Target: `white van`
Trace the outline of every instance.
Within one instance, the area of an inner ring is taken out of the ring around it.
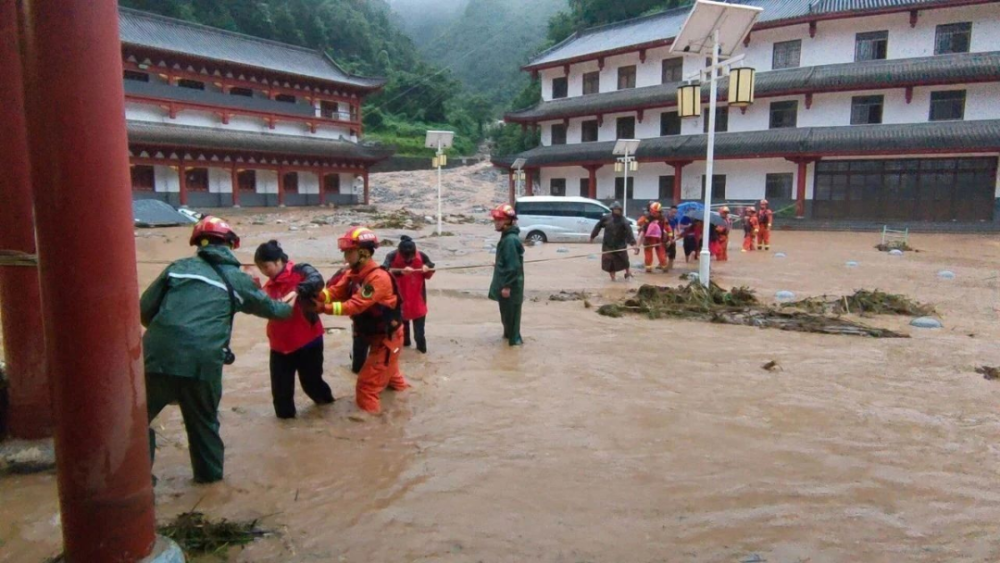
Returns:
[[[534,242],[587,242],[594,227],[603,216],[611,211],[605,204],[593,199],[569,196],[531,196],[518,199],[515,205],[522,240]],[[635,220],[629,220],[637,237],[637,225]]]

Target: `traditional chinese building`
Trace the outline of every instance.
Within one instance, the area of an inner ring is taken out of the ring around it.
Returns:
[[[776,210],[785,207],[797,215],[822,219],[929,221],[1000,221],[1000,186],[996,180],[1000,147],[1000,3],[994,0],[750,0],[745,3],[762,7],[764,12],[737,54],[746,54],[742,65],[756,68],[756,103],[744,109],[726,107],[726,80],[721,80],[712,196],[719,201],[747,202],[768,198]],[[537,106],[508,114],[505,121],[541,130],[541,146],[523,153],[532,193],[636,200],[633,211],[652,199],[666,203],[703,198],[708,117],[678,119],[675,93],[682,80],[705,66],[706,60],[672,55],[668,48],[691,8],[683,8],[580,32],[536,57],[523,69],[542,79],[542,100]],[[625,138],[642,139],[638,149],[639,171],[629,174],[627,192],[622,175],[614,172],[613,142]],[[495,165],[509,168],[510,162],[497,160]]]
[[[369,201],[368,169],[392,153],[363,145],[362,105],[366,96],[379,90],[385,81],[350,74],[321,52],[124,8],[119,10],[128,132],[134,198],[158,198],[173,204],[199,207],[343,204]]]

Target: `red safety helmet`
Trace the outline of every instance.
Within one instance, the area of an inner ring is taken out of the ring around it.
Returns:
[[[499,205],[491,211],[491,215],[494,220],[512,219],[511,220],[517,219],[516,211],[510,204],[506,204]]]
[[[212,216],[205,216],[194,226],[190,240],[190,245],[195,246],[208,244],[204,239],[216,239],[228,244],[234,249],[238,249],[240,245],[240,238],[233,230],[228,223],[220,218]]]
[[[365,227],[352,227],[347,233],[338,239],[338,247],[341,251],[345,251],[361,249],[366,249],[373,252],[379,247],[379,241],[375,232]]]
[[[662,204],[658,202],[653,202],[649,204],[649,211],[652,213],[657,214],[661,212],[662,208]]]

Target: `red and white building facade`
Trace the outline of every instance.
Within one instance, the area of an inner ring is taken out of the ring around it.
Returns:
[[[748,0],[765,11],[738,52],[757,73],[756,103],[745,109],[726,108],[725,80],[721,80],[713,193],[718,201],[751,202],[765,197],[801,216],[822,219],[856,219],[914,221],[1000,221],[1000,185],[996,176],[1000,151],[1000,2],[979,0],[924,1],[902,0]],[[537,106],[507,114],[506,122],[540,130],[541,146],[524,153],[530,194],[576,195],[619,200],[626,194],[621,173],[614,173],[613,141],[620,138],[640,138],[639,171],[629,174],[629,197],[640,205],[655,199],[667,203],[701,199],[704,182],[707,117],[677,119],[676,89],[682,79],[705,65],[706,60],[672,55],[668,47],[690,10],[685,8],[579,32],[535,58],[523,68],[541,79],[543,100]],[[496,166],[509,167],[512,158],[495,159]],[[708,87],[703,88],[703,108],[707,108]]]
[[[174,205],[201,207],[305,205],[367,203],[369,198],[369,167],[391,156],[391,152],[363,145],[362,105],[366,96],[381,89],[385,81],[348,74],[324,53],[138,11],[121,8],[120,21],[128,134],[134,198],[158,198]]]

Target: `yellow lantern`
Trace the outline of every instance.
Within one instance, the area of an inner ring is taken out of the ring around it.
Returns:
[[[731,68],[729,80],[728,101],[729,106],[736,107],[744,107],[748,106],[754,102],[755,86],[755,69],[749,67]]]
[[[438,168],[439,166],[439,158],[437,157],[433,157],[432,160],[432,167],[434,168]]]
[[[630,165],[630,171],[634,171],[633,172],[638,170],[638,162],[634,160],[633,160],[629,163]]]
[[[443,154],[438,157],[441,168],[447,166],[447,156]]]
[[[701,84],[697,82],[680,86],[677,90],[678,113],[680,117],[684,118],[691,117],[700,117],[702,112],[701,107]]]
[[[621,172],[622,172],[623,168],[623,165],[621,161],[617,161],[614,166],[614,170],[616,173]]]

